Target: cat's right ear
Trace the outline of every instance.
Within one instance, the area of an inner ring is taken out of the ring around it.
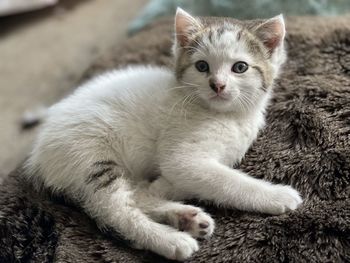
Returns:
[[[176,40],[179,46],[183,47],[187,45],[188,45],[189,40],[189,36],[195,31],[199,30],[201,26],[199,21],[195,18],[186,12],[182,9],[178,7],[176,11],[175,20],[175,28]]]

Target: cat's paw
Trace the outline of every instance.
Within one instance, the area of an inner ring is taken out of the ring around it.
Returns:
[[[291,210],[295,210],[302,202],[299,192],[289,186],[285,185],[270,185],[270,186],[266,193],[263,194],[263,199],[265,199],[264,204],[262,207],[262,212],[275,215],[279,215]]]
[[[155,252],[169,259],[183,261],[191,257],[199,248],[197,241],[193,238],[187,233],[176,231],[178,232],[173,232],[166,235],[162,241],[155,250]]]
[[[179,230],[189,232],[193,237],[200,238],[206,238],[210,237],[213,233],[215,225],[213,219],[206,213],[199,208],[191,206],[187,206],[187,207],[177,212],[177,226]]]

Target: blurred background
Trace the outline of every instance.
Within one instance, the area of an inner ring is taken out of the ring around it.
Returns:
[[[33,110],[41,106],[49,106],[70,92],[82,74],[96,58],[111,46],[123,41],[126,37],[127,26],[147,2],[146,0],[60,0],[55,5],[29,12],[17,13],[9,8],[12,3],[18,4],[17,8],[21,3],[40,2],[32,0],[22,0],[6,1],[8,5],[4,5],[4,0],[0,0],[0,9],[7,7],[7,11],[15,14],[0,17],[0,178],[15,168],[25,157],[29,151],[37,129],[22,130],[20,124],[23,113],[28,110]],[[29,4],[26,10],[30,9]]]
[[[42,107],[49,106],[70,93],[83,74],[96,59],[112,47],[126,40],[128,36],[136,33],[156,19],[162,16],[173,15],[178,5],[196,15],[229,16],[242,19],[271,17],[280,13],[287,15],[319,15],[326,16],[340,15],[348,12],[350,8],[350,0],[186,0],[34,0],[0,0],[0,158],[0,179],[16,167],[27,155],[38,128],[21,130],[21,120],[24,113]]]

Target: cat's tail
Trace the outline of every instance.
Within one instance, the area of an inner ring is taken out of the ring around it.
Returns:
[[[34,109],[28,110],[24,112],[20,121],[21,129],[24,130],[30,129],[35,127],[42,123],[43,121],[46,117],[48,110],[48,108],[43,106],[39,106]]]

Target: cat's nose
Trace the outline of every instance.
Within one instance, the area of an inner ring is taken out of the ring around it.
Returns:
[[[218,94],[222,92],[224,90],[226,85],[220,82],[210,82],[209,84],[212,90]]]

